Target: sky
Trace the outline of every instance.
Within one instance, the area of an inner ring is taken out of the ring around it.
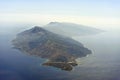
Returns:
[[[56,21],[61,22],[70,22],[80,24],[97,27],[98,28],[111,28],[120,29],[120,0],[0,0],[0,24],[13,23],[30,23],[36,25],[42,25],[47,24],[47,23]]]

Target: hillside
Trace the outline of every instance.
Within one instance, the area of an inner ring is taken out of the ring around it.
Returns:
[[[16,39],[15,39],[12,41],[15,48],[19,49],[21,51],[30,55],[33,55],[40,56],[41,58],[45,58],[49,60],[47,63],[51,63],[52,62],[56,64],[56,62],[62,62],[61,65],[66,64],[68,64],[70,62],[77,64],[75,60],[78,58],[83,57],[84,57],[92,52],[86,48],[80,43],[68,37],[62,36],[51,32],[44,29],[40,27],[37,27],[37,26],[33,28],[22,32],[17,35]],[[69,66],[72,66],[70,63]]]
[[[74,36],[88,35],[97,34],[103,32],[103,30],[98,29],[83,25],[76,24],[72,23],[66,23],[62,22],[64,23],[56,22],[50,22],[50,23],[44,26],[43,28],[50,31],[55,33],[58,34],[71,37]]]

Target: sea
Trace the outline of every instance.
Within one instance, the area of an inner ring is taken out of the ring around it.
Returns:
[[[120,37],[119,32],[113,31],[106,31],[99,34],[82,36],[73,36],[72,38],[82,43],[84,46],[92,51],[92,54],[82,58],[78,58],[77,61],[79,65],[75,67],[74,68],[72,71],[66,71],[53,67],[47,66],[43,66],[42,63],[47,60],[45,59],[43,59],[37,56],[34,56],[28,55],[18,50],[13,48],[13,46],[11,42],[15,37],[19,30],[8,31],[10,30],[6,28],[4,30],[0,30],[1,31],[0,34],[0,80],[120,80]],[[22,28],[19,29],[22,31]]]

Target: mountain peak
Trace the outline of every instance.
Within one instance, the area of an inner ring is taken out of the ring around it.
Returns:
[[[27,53],[31,55],[36,55],[42,57],[40,58],[45,58],[49,60],[46,64],[43,65],[46,65],[53,66],[66,70],[72,70],[72,66],[77,64],[76,61],[77,58],[84,57],[89,54],[91,54],[91,51],[83,46],[82,44],[68,37],[66,37],[50,32],[49,31],[37,26],[36,26],[31,29],[24,31],[20,33],[20,36],[17,36],[16,39],[13,40],[13,43],[14,47],[22,51],[23,52]],[[72,64],[70,63],[68,62],[72,62]]]
[[[102,30],[91,27],[79,24],[64,22],[50,22],[50,23],[44,26],[44,30],[45,29],[49,31],[53,32],[60,35],[69,36],[67,37],[75,36],[88,35],[90,35],[100,33],[104,31]]]
[[[46,31],[44,29],[38,26],[36,26],[32,28],[31,31],[33,33],[41,32],[42,31]]]
[[[51,25],[58,24],[61,22],[51,22],[47,25]]]

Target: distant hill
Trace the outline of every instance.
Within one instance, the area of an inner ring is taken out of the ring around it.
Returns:
[[[44,64],[61,68],[62,69],[71,70],[73,65],[77,64],[75,60],[76,59],[81,57],[85,57],[87,55],[91,53],[91,51],[83,46],[82,44],[68,37],[62,36],[51,32],[40,27],[37,27],[37,26],[33,28],[22,32],[17,35],[16,40],[15,38],[12,42],[15,48],[19,49],[21,51],[30,55],[36,55],[42,57],[40,58],[45,58],[49,60],[47,63],[44,63]],[[65,63],[66,65],[66,66],[64,65]],[[59,62],[59,66],[58,64]]]
[[[95,34],[103,32],[103,30],[98,29],[87,26],[77,24],[71,23],[65,23],[55,22],[51,22],[43,27],[45,28],[44,29],[48,30],[57,34],[58,34],[71,37],[71,36],[75,36],[88,35]]]

